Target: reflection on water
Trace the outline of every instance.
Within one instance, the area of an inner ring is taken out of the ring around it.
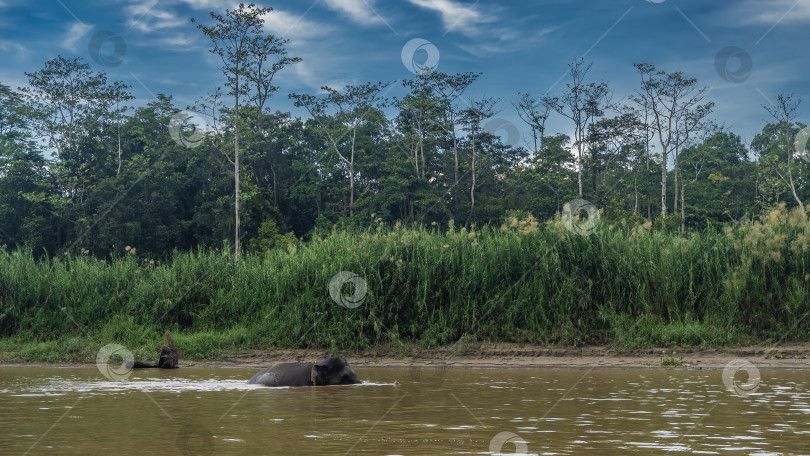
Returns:
[[[133,372],[127,381],[110,381],[93,368],[5,368],[0,368],[0,446],[2,454],[225,454],[332,455],[356,454],[413,455],[438,454],[586,454],[592,455],[685,453],[694,454],[765,455],[810,454],[810,405],[805,370],[763,370],[757,390],[746,397],[726,390],[719,370],[613,369],[436,369],[356,368],[365,385],[306,388],[270,388],[244,383],[257,369],[206,369],[186,368],[169,371],[147,370]],[[401,388],[390,385],[399,379]]]

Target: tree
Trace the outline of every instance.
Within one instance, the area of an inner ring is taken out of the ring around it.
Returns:
[[[108,87],[106,73],[92,71],[89,65],[78,58],[66,59],[60,55],[46,62],[44,68],[32,73],[25,73],[29,81],[29,86],[21,89],[23,98],[27,105],[26,120],[34,137],[49,151],[53,153],[55,162],[49,168],[56,180],[54,193],[31,193],[27,196],[43,204],[49,204],[58,215],[57,239],[59,244],[70,238],[77,221],[84,219],[88,216],[84,203],[95,180],[94,172],[104,173],[101,168],[108,159],[102,153],[101,144],[108,133],[105,128],[120,115],[119,107],[112,109],[120,101],[130,98],[123,83],[116,83]]]
[[[686,227],[686,199],[685,195],[687,187],[695,183],[703,170],[709,151],[714,145],[712,139],[708,140],[702,137],[702,140],[696,141],[694,145],[685,149],[681,158],[688,171],[685,179],[680,167],[676,168],[676,172],[682,175],[675,182],[676,188],[680,184],[681,231],[685,233]],[[706,132],[710,131],[708,125],[704,127]],[[715,138],[717,134],[711,137]]]
[[[560,213],[562,209],[562,204],[568,197],[576,195],[575,178],[572,172],[575,168],[574,158],[570,153],[568,144],[570,139],[567,135],[557,134],[546,137],[543,143],[543,147],[535,157],[533,157],[529,175],[532,183],[529,192],[537,196],[538,202],[532,208],[534,213],[540,218],[550,218],[556,213]],[[551,190],[551,195],[546,192]]]
[[[345,87],[342,91],[326,86],[320,88],[327,93],[323,99],[307,94],[290,94],[290,98],[294,99],[296,107],[305,107],[328,139],[331,149],[345,166],[350,186],[349,211],[349,216],[353,217],[353,209],[355,198],[355,165],[357,148],[358,130],[361,126],[370,112],[385,104],[384,97],[380,94],[390,83],[377,82]],[[330,110],[334,111],[333,115],[327,114]]]
[[[27,136],[27,131],[22,100],[19,94],[13,91],[10,87],[0,83],[0,138],[4,141],[9,141]]]
[[[640,63],[634,65],[637,69],[641,78],[641,88],[636,98],[637,102],[648,111],[652,120],[652,127],[661,148],[662,165],[661,176],[661,217],[667,217],[666,199],[667,193],[667,166],[670,153],[682,143],[685,132],[684,127],[688,130],[689,126],[694,124],[689,118],[695,116],[691,113],[707,113],[711,111],[712,103],[702,104],[707,88],[698,88],[696,78],[685,78],[682,72],[669,73],[657,70],[653,64]]]
[[[797,152],[795,145],[794,137],[807,139],[803,136],[797,136],[799,129],[794,123],[797,116],[797,110],[802,101],[793,94],[779,93],[775,104],[771,106],[763,105],[764,109],[776,120],[779,137],[773,140],[769,148],[763,147],[764,142],[761,138],[755,139],[756,148],[760,157],[771,165],[773,171],[788,188],[804,215],[807,216],[807,211],[797,190],[797,180],[801,183],[806,182],[806,177],[799,178],[795,175],[798,168],[802,165],[801,161],[797,164],[794,156]]]
[[[52,218],[46,207],[26,197],[27,194],[49,194],[49,184],[47,180],[46,160],[40,154],[31,140],[26,121],[27,109],[20,95],[4,84],[0,83],[0,244],[13,248],[25,245],[32,247],[44,247],[52,251],[56,248],[52,229]]]
[[[285,67],[302,61],[301,57],[290,57],[284,47],[290,41],[272,35],[252,36],[248,43],[247,50],[246,78],[254,88],[249,100],[255,105],[257,116],[257,127],[260,135],[263,131],[263,121],[264,107],[268,99],[278,90],[278,86],[273,85],[274,76]]]
[[[417,78],[403,81],[403,86],[410,90],[407,95],[395,103],[399,110],[396,120],[397,127],[402,136],[403,143],[408,150],[408,155],[412,156],[412,162],[416,175],[424,179],[427,174],[427,162],[425,154],[425,144],[436,140],[442,126],[440,119],[443,113],[441,103],[434,91],[434,87],[430,85],[431,74],[427,72],[420,74]]]
[[[674,150],[675,166],[673,175],[674,179],[674,212],[678,211],[679,190],[685,190],[685,186],[681,184],[682,179],[682,170],[680,156],[680,151],[691,144],[697,144],[703,141],[709,132],[716,131],[717,127],[711,122],[706,119],[712,110],[714,105],[712,101],[703,105],[697,104],[693,106],[686,106],[675,121],[676,131],[674,145]],[[702,135],[702,138],[695,138],[695,135]],[[690,165],[694,167],[694,159]],[[680,202],[684,202],[683,197]],[[682,227],[682,231],[686,229]]]
[[[589,134],[588,141],[594,152],[594,161],[592,159],[593,175],[601,175],[601,184],[606,185],[607,177],[613,163],[623,155],[630,147],[638,145],[642,140],[638,132],[640,124],[632,112],[626,112],[612,118],[601,119],[589,127]]]
[[[584,165],[583,160],[584,151],[587,146],[587,126],[604,115],[604,110],[609,106],[611,102],[607,84],[603,83],[585,83],[587,75],[593,64],[592,62],[586,65],[581,57],[569,65],[569,73],[571,80],[567,85],[568,89],[558,98],[545,97],[546,103],[552,103],[552,109],[561,115],[571,120],[574,125],[574,144],[577,149],[576,163],[578,186],[578,194],[581,198],[583,194],[582,178]],[[596,182],[594,174],[592,185],[595,191]]]
[[[476,159],[477,155],[476,150],[477,141],[482,132],[482,122],[496,114],[496,104],[500,101],[490,98],[474,101],[471,107],[463,112],[463,119],[465,123],[465,129],[470,132],[470,172],[471,176],[470,195],[470,208],[467,222],[467,226],[471,222],[474,214],[475,206],[475,193],[477,182],[477,178]]]
[[[445,183],[442,178],[445,170],[440,152],[447,128],[443,122],[445,114],[443,101],[431,83],[433,76],[430,72],[423,72],[413,79],[403,81],[403,85],[409,92],[401,98],[395,98],[394,105],[399,110],[392,122],[394,129],[391,141],[392,150],[401,153],[381,158],[384,168],[380,170],[378,192],[386,202],[386,206],[396,208],[402,218],[415,218],[420,203],[427,201],[434,201],[427,206],[432,210],[444,200],[436,194]],[[396,211],[379,207],[376,213]]]
[[[104,105],[102,107],[101,113],[109,113],[109,115],[105,116],[107,121],[114,122],[116,133],[118,165],[117,163],[116,174],[120,174],[122,165],[123,153],[121,146],[121,117],[126,113],[129,108],[127,105],[121,104],[135,98],[127,91],[130,87],[117,80],[112,85],[108,87]]]
[[[545,124],[552,108],[556,104],[555,100],[549,97],[542,97],[538,99],[527,93],[519,92],[519,101],[512,103],[522,121],[530,128],[533,140],[533,153],[536,154],[544,147],[545,128]]]
[[[252,3],[247,6],[241,2],[235,10],[226,9],[225,16],[210,11],[214,24],[209,27],[201,24],[196,25],[211,42],[213,46],[210,52],[220,57],[222,64],[221,69],[227,80],[225,84],[234,100],[231,127],[233,131],[234,155],[232,161],[234,169],[234,255],[238,261],[240,249],[240,151],[239,147],[240,131],[240,96],[247,96],[257,105],[259,116],[266,100],[277,88],[271,84],[273,76],[285,66],[301,59],[287,57],[283,46],[288,42],[272,35],[265,35],[263,31],[264,19],[261,17],[274,9],[258,7]],[[253,83],[256,90],[251,98],[247,83]],[[278,57],[274,62],[267,62],[273,56]],[[192,18],[192,23],[197,21]]]
[[[469,72],[452,75],[438,72],[432,72],[428,75],[430,83],[440,98],[444,113],[443,120],[443,124],[445,131],[451,136],[451,145],[453,153],[453,190],[458,186],[460,177],[459,170],[459,156],[458,139],[456,133],[457,122],[461,114],[462,110],[458,105],[457,101],[471,85],[480,77],[480,73],[475,73]]]
[[[724,130],[717,130],[703,141],[684,150],[683,167],[687,181],[691,173],[690,164],[691,148],[703,148],[698,156],[705,154],[703,169],[704,169],[705,179],[698,180],[689,185],[692,203],[689,207],[691,213],[685,216],[688,225],[690,221],[715,220],[721,222],[736,221],[759,212],[754,209],[757,202],[757,183],[760,166],[748,159],[748,150],[739,136]],[[680,196],[685,199],[683,191]]]

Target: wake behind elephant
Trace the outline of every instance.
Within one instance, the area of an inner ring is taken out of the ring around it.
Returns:
[[[317,363],[279,363],[265,369],[254,375],[247,383],[252,384],[258,384],[275,387],[284,386],[312,386],[357,384],[361,383],[357,375],[349,366],[347,361],[342,357],[332,357]]]

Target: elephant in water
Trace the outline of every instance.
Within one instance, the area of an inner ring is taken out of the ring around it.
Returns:
[[[178,351],[171,338],[168,331],[165,331],[166,343],[160,350],[159,359],[157,364],[138,361],[133,361],[127,364],[127,367],[131,369],[150,368],[154,368],[169,369],[178,368],[179,356]]]
[[[342,357],[332,357],[317,363],[284,363],[276,364],[257,373],[247,382],[251,384],[258,384],[275,387],[284,386],[311,386],[360,384],[361,382],[356,374],[349,366],[347,361]]]

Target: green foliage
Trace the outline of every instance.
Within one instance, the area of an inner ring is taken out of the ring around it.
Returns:
[[[673,356],[664,356],[660,362],[658,364],[662,366],[678,367],[683,365],[683,363],[681,359]]]
[[[28,76],[30,86],[19,93],[0,83],[0,350],[19,360],[89,359],[101,341],[122,341],[146,358],[166,327],[177,333],[176,343],[192,357],[210,358],[220,351],[243,347],[319,347],[360,349],[380,344],[412,343],[430,347],[471,339],[573,345],[610,342],[627,347],[732,345],[785,337],[805,341],[810,334],[800,318],[810,309],[809,235],[803,205],[810,198],[809,161],[800,158],[794,139],[805,125],[795,121],[799,99],[783,94],[769,111],[774,117],[751,142],[755,162],[739,136],[702,122],[714,106],[694,79],[640,63],[641,93],[631,99],[635,106],[613,113],[604,106],[608,84],[584,82],[591,65],[579,60],[570,67],[578,89],[536,99],[525,93],[516,108],[533,133],[531,155],[519,144],[505,144],[489,123],[500,109],[494,99],[472,101],[473,110],[460,101],[480,74],[427,72],[401,84],[406,94],[389,100],[387,82],[323,89],[324,95],[293,94],[296,104],[309,110],[308,120],[267,109],[275,73],[300,59],[286,55],[287,40],[261,31],[268,8],[239,5],[236,10],[211,14],[211,26],[198,24],[222,62],[232,103],[225,104],[218,90],[194,108],[215,117],[220,129],[208,132],[194,148],[173,139],[168,127],[181,110],[163,93],[133,112],[126,84],[113,82],[79,58],[56,57]],[[368,282],[369,294],[360,309],[335,306],[326,289],[338,271],[354,271]],[[567,201],[584,198],[599,209],[601,227],[584,238],[567,231],[559,217]],[[555,112],[577,123],[574,138],[545,131],[547,118]],[[669,113],[687,122],[654,122],[649,111],[666,100],[671,102]],[[243,260],[225,253],[234,242],[247,247]],[[234,213],[239,202],[239,233]]]
[[[176,254],[165,261],[154,261],[132,252],[105,261],[84,255],[37,261],[29,249],[0,253],[0,332],[7,355],[10,359],[88,359],[98,344],[121,343],[151,357],[148,347],[159,346],[162,330],[170,329],[189,358],[212,358],[222,351],[242,348],[303,347],[362,349],[379,345],[414,343],[429,347],[469,340],[571,345],[614,343],[620,347],[696,347],[732,345],[779,339],[808,341],[810,333],[800,322],[810,308],[810,225],[799,211],[776,210],[762,220],[688,234],[653,231],[640,225],[624,228],[603,225],[588,237],[569,232],[560,219],[540,225],[531,218],[508,217],[501,227],[469,230],[452,226],[446,232],[421,227],[368,230],[361,232],[335,231],[325,237],[257,254],[247,254],[236,264],[230,254],[207,250]],[[353,271],[365,280],[369,294],[358,308],[341,307],[329,297],[329,283],[339,271]],[[92,339],[91,348],[69,343],[73,339]]]
[[[292,232],[281,235],[275,220],[265,220],[259,227],[257,236],[250,240],[251,248],[260,252],[267,252],[276,247],[285,247],[295,244],[297,240]]]

